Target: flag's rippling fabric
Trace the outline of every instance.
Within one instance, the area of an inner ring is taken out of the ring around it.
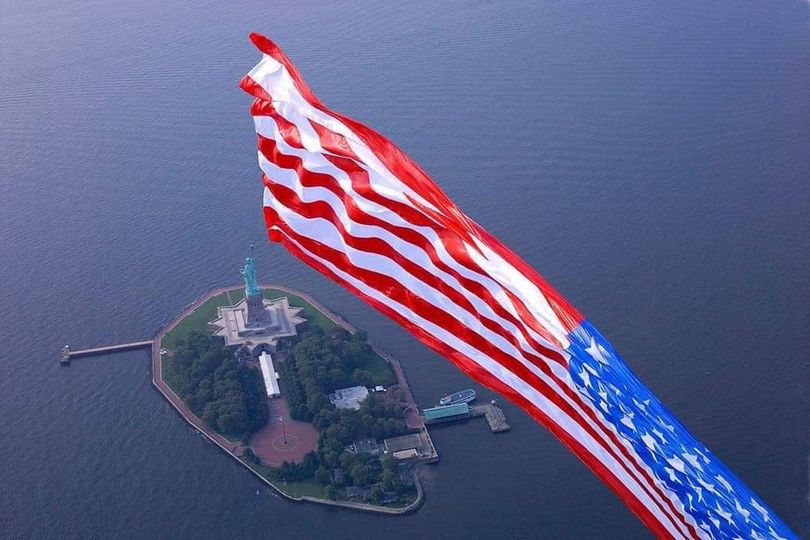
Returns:
[[[607,483],[657,536],[676,538],[791,538],[795,537],[765,504],[698,442],[631,373],[621,358],[596,329],[518,257],[461,212],[433,181],[395,145],[374,131],[325,107],[312,93],[292,63],[273,42],[256,34],[250,37],[264,55],[258,65],[241,81],[242,88],[256,98],[252,106],[264,185],[264,211],[270,240],[280,243],[305,262],[335,280],[395,320],[479,382],[513,400],[550,431]]]

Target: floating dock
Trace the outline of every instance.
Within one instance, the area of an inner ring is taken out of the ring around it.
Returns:
[[[479,416],[484,416],[492,432],[496,433],[507,432],[512,428],[508,423],[505,415],[502,409],[493,402],[488,404],[474,406],[470,407],[470,417]]]
[[[105,354],[120,352],[150,347],[153,345],[153,340],[143,340],[145,341],[132,342],[114,345],[78,350],[71,350],[69,346],[65,345],[61,348],[59,360],[61,365],[69,365],[71,359],[81,357]]]

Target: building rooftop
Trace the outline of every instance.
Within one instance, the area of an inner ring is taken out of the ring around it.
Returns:
[[[329,401],[339,409],[359,409],[361,402],[367,397],[369,393],[367,388],[363,386],[355,386],[336,390],[333,394],[329,394]]]
[[[423,415],[426,420],[435,420],[469,414],[469,407],[467,403],[452,404],[454,405],[441,406],[425,409],[423,411]]]
[[[280,395],[280,391],[278,379],[278,375],[275,370],[271,355],[265,351],[261,353],[259,358],[262,375],[266,390],[267,397],[275,397]]]
[[[385,438],[384,445],[386,452],[393,453],[413,449],[421,449],[423,445],[423,441],[418,433],[405,435],[386,439]]]

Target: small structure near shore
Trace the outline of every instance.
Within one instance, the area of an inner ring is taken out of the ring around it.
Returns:
[[[458,403],[451,405],[441,406],[425,409],[423,411],[424,421],[426,425],[448,422],[468,418],[470,415],[470,409],[468,403]]]
[[[471,407],[470,417],[484,416],[490,428],[493,433],[500,433],[509,431],[511,427],[508,423],[505,415],[502,409],[501,409],[494,401],[488,404]]]
[[[383,450],[385,455],[390,455],[401,462],[408,463],[429,463],[438,461],[438,455],[428,434],[426,428],[422,428],[419,432],[386,439],[383,442]]]
[[[361,402],[370,394],[367,388],[363,386],[353,386],[355,387],[344,388],[336,390],[333,394],[328,395],[329,401],[338,409],[352,409],[356,410],[360,408]]]
[[[511,428],[502,409],[494,402],[494,401],[487,404],[470,406],[465,403],[461,403],[424,409],[422,415],[425,425],[430,425],[469,419],[483,416],[486,420],[492,433],[502,433],[510,430]]]

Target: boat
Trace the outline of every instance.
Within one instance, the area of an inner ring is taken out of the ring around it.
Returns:
[[[476,398],[476,391],[472,389],[468,389],[458,392],[442,397],[438,404],[439,406],[443,406],[473,402]]]

